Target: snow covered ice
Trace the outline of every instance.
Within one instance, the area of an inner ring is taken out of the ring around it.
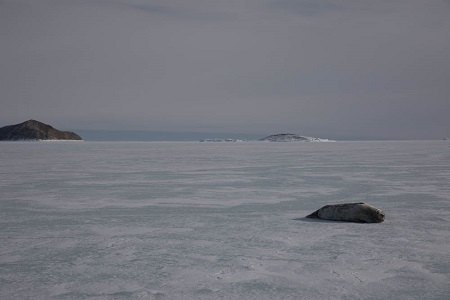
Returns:
[[[401,142],[273,143],[253,142],[229,143],[167,142],[128,143],[0,142],[0,299],[450,299],[450,144],[445,141],[409,141]],[[383,210],[387,217],[382,224],[361,224],[304,219],[306,215],[327,204],[365,201]]]

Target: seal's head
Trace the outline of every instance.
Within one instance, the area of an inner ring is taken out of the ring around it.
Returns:
[[[384,221],[385,217],[385,215],[383,211],[377,208],[365,203],[359,203],[358,216],[360,218],[361,222],[370,223],[380,223]]]

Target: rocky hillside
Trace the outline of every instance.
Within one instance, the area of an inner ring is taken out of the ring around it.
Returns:
[[[35,120],[28,120],[28,121],[15,125],[11,125],[0,128],[0,140],[8,141],[29,140],[83,140],[80,136],[72,132],[62,131],[56,129],[51,126]]]
[[[277,134],[268,136],[264,138],[260,139],[260,141],[281,142],[293,142],[297,141],[308,142],[329,142],[334,140],[323,139],[319,138],[302,136],[288,133],[286,134],[282,133],[284,134]]]

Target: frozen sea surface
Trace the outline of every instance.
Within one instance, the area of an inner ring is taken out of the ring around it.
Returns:
[[[269,143],[257,142],[231,143],[157,142],[142,143],[38,142],[0,143],[0,299],[450,299],[450,143],[443,141],[416,141],[408,142]],[[302,218],[325,204],[364,201],[384,210],[387,219],[382,224],[360,224],[312,220]]]

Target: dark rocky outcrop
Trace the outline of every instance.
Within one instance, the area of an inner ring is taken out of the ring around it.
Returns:
[[[277,134],[271,135],[267,137],[261,139],[261,141],[269,141],[278,142],[297,141],[308,141],[308,138],[303,136],[301,136],[294,134],[288,134],[290,133],[284,134],[285,133],[281,134]]]
[[[313,137],[302,136],[295,134],[287,133],[283,133],[281,134],[277,134],[268,136],[264,138],[260,139],[260,141],[282,142],[293,142],[297,141],[308,142],[329,142],[334,140],[331,140]]]
[[[56,129],[51,126],[35,120],[28,120],[28,121],[15,125],[11,125],[0,128],[0,140],[7,141],[30,140],[83,140],[80,136],[75,133],[66,131],[61,131]]]

